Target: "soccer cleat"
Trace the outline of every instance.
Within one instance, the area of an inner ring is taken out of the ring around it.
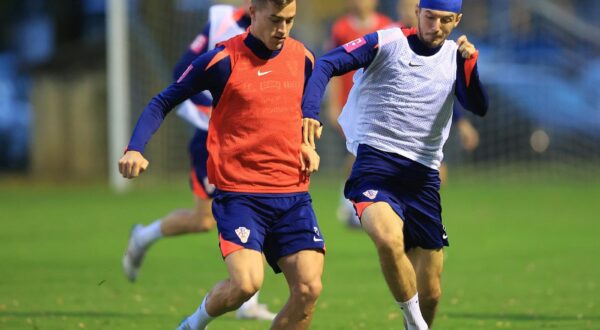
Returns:
[[[187,318],[184,318],[176,329],[177,330],[193,330],[189,325],[187,321]]]
[[[140,224],[136,224],[131,230],[128,245],[122,260],[123,271],[130,282],[134,282],[136,279],[144,257],[146,250],[138,245],[135,240],[135,233],[144,227]]]
[[[236,311],[236,318],[240,319],[253,320],[262,320],[271,321],[275,318],[277,314],[270,312],[265,304],[257,304],[251,307],[241,308]]]

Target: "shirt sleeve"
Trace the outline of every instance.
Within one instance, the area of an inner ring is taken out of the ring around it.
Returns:
[[[186,51],[181,57],[178,61],[174,68],[173,73],[173,79],[176,80],[182,75],[190,64],[199,56],[207,52],[208,50],[208,42],[210,27],[210,23],[208,23],[203,30],[202,33],[198,34],[194,40],[190,45]]]
[[[309,80],[312,74],[314,68],[315,62],[315,57],[314,53],[310,50],[306,48],[305,49],[305,54],[306,52],[305,61],[305,72],[304,91],[305,91]]]
[[[231,73],[231,63],[227,51],[222,47],[218,47],[195,59],[177,80],[152,99],[146,107],[138,120],[129,143],[127,150],[135,150],[143,153],[146,145],[152,136],[160,126],[168,113],[178,104],[204,90],[209,90],[213,96],[217,95],[220,96]]]
[[[483,116],[487,113],[489,106],[489,101],[487,93],[479,78],[477,66],[478,53],[475,53],[472,58],[465,60],[457,51],[457,77],[455,93],[458,100],[465,109],[479,116]]]
[[[319,120],[320,104],[329,80],[334,76],[339,76],[344,74],[361,68],[368,67],[377,55],[379,43],[378,34],[375,32],[338,47],[327,53],[317,60],[314,69],[305,89],[302,106],[303,112],[303,117]]]
[[[452,119],[453,123],[457,123],[463,117],[463,113],[458,102],[454,102],[453,105],[453,115]]]

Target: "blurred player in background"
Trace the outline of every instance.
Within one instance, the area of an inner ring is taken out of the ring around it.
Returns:
[[[443,268],[443,247],[448,245],[448,237],[442,223],[441,212],[439,168],[443,157],[443,147],[450,130],[454,97],[468,110],[483,117],[488,111],[488,98],[479,79],[477,64],[478,52],[463,34],[456,42],[446,39],[461,20],[462,0],[421,0],[416,10],[417,29],[392,28],[372,33],[333,50],[319,59],[307,86],[303,102],[305,142],[313,144],[319,124],[318,117],[321,99],[330,78],[358,69],[354,85],[339,120],[346,138],[348,150],[357,156],[345,187],[345,196],[353,202],[364,229],[376,246],[382,271],[391,292],[402,310],[407,330],[422,330],[431,328],[441,293],[441,275]]]
[[[271,329],[306,329],[310,324],[317,299],[320,295],[325,247],[308,192],[309,175],[319,168],[319,156],[310,145],[302,143],[302,116],[301,103],[305,85],[313,70],[314,56],[301,43],[289,37],[296,13],[296,0],[252,0],[249,8],[251,23],[248,32],[221,43],[214,49],[195,59],[176,82],[152,99],[139,119],[126,152],[119,162],[119,170],[126,178],[134,178],[147,168],[148,162],[142,155],[146,144],[173,107],[203,90],[211,91],[214,107],[211,117],[207,140],[208,156],[208,177],[217,189],[213,200],[212,211],[217,223],[220,246],[229,277],[215,285],[206,296],[196,311],[182,322],[178,329],[204,329],[212,319],[237,308],[259,290],[264,279],[263,251],[267,261],[276,273],[283,272],[289,287],[289,299],[273,322]]]
[[[333,25],[328,50],[342,45],[361,37],[366,34],[388,27],[392,22],[390,18],[377,12],[378,0],[347,0],[348,14],[335,21]],[[343,136],[343,133],[337,121],[343,106],[346,102],[349,92],[352,87],[353,83],[352,79],[354,72],[350,72],[340,77],[337,77],[332,79],[329,85],[329,100],[328,122],[335,127],[337,131]],[[340,198],[340,204],[337,211],[337,216],[339,220],[346,223],[351,227],[360,227],[360,223],[354,211],[352,204],[344,197],[342,192]],[[354,159],[354,155],[348,154],[345,162],[344,171],[344,175],[349,174]]]
[[[453,108],[452,124],[457,128],[461,144],[464,150],[471,152],[477,148],[479,144],[479,133],[469,120],[463,114],[459,104],[455,101]],[[414,10],[418,7],[419,0],[399,0],[397,4],[397,14],[400,22],[395,23],[393,26],[404,28],[412,28],[417,26],[417,17]],[[442,187],[447,181],[447,177],[448,173],[446,164],[442,162],[439,170]]]
[[[209,92],[206,91],[193,96],[182,104],[176,113],[195,126],[195,133],[189,143],[189,153],[191,161],[190,184],[194,195],[195,205],[194,209],[183,209],[175,210],[147,226],[139,224],[133,227],[127,249],[123,258],[123,266],[125,274],[130,281],[135,282],[145,254],[152,244],[164,237],[171,237],[184,234],[206,232],[214,228],[216,224],[211,211],[211,205],[215,187],[208,182],[207,169],[208,152],[206,146],[206,141],[208,133],[208,126],[213,100]],[[243,6],[237,8],[229,5],[215,5],[209,9],[209,21],[202,33],[198,35],[176,65],[174,72],[175,81],[197,57],[215,48],[216,44],[235,36],[244,33],[249,26],[251,20],[248,12],[249,0],[245,0]],[[273,320],[276,315],[270,312],[264,304],[258,304],[258,292],[236,311],[236,317],[243,319]]]

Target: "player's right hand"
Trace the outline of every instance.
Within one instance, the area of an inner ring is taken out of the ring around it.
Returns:
[[[142,172],[146,170],[149,165],[149,162],[143,156],[140,152],[131,150],[125,153],[121,158],[118,163],[119,171],[124,178],[132,179],[138,177]]]
[[[316,149],[316,145],[315,141],[320,139],[322,132],[322,127],[321,123],[317,120],[310,118],[303,118],[302,123],[303,143],[304,143],[310,146],[314,149]]]
[[[302,143],[300,150],[300,157],[301,171],[305,177],[309,177],[314,172],[318,171],[320,163],[320,157],[316,151],[310,145]]]

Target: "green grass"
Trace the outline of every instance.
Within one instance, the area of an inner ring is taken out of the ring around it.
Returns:
[[[206,291],[226,274],[218,251],[215,232],[161,241],[149,252],[138,282],[132,285],[122,275],[120,261],[130,226],[136,222],[149,222],[174,208],[191,205],[191,197],[184,184],[173,186],[151,186],[122,195],[116,195],[101,187],[31,187],[12,183],[0,185],[0,329],[174,329],[182,317],[193,311]],[[600,329],[600,260],[597,255],[600,245],[600,186],[570,183],[502,184],[471,180],[452,183],[442,190],[445,221],[452,245],[447,251],[443,298],[435,325],[435,329]],[[316,210],[328,247],[324,277],[324,291],[319,301],[312,329],[401,329],[401,315],[384,284],[373,247],[364,232],[347,230],[333,217],[338,198],[337,185],[316,181],[312,190]],[[284,279],[267,270],[261,300],[275,309],[281,307],[287,295]],[[268,323],[236,320],[231,313],[211,323],[211,329],[267,329]]]

